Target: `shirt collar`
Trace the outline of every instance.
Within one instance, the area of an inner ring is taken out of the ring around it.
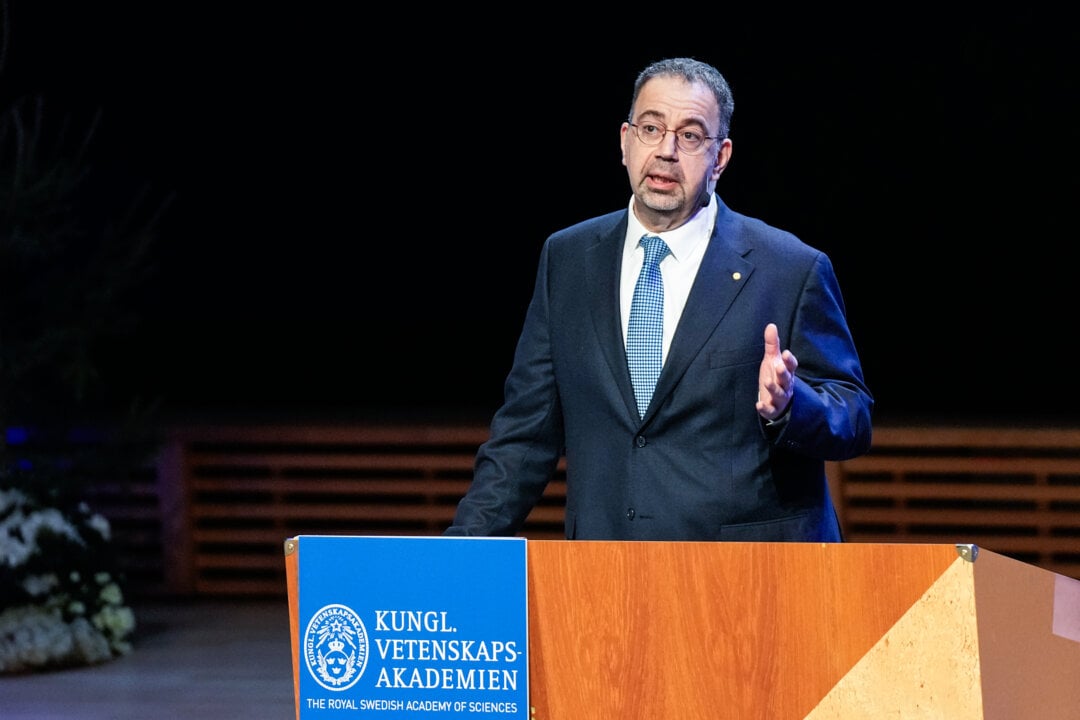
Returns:
[[[675,259],[680,261],[690,256],[699,243],[706,241],[711,236],[715,221],[718,203],[714,199],[706,206],[701,208],[684,224],[671,230],[658,233],[651,233],[640,223],[634,212],[634,199],[632,195],[629,202],[628,223],[626,241],[630,247],[635,247],[642,236],[648,234],[657,235],[665,241]]]

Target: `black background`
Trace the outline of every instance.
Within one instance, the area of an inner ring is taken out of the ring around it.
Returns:
[[[346,3],[75,3],[14,1],[9,5],[7,58],[0,79],[4,101],[40,92],[52,114],[105,112],[95,147],[97,193],[118,196],[146,183],[162,196],[175,192],[157,251],[160,273],[141,299],[144,325],[111,349],[113,387],[162,397],[176,413],[466,413],[485,418],[498,404],[544,237],[561,226],[626,205],[630,192],[617,141],[637,70],[661,56],[691,55],[718,65],[735,91],[734,157],[717,188],[730,207],[787,229],[829,254],[836,267],[880,421],[1074,423],[1080,396],[1075,357],[1078,122],[1078,33],[1065,17],[1015,9],[1008,15],[875,10],[873,16],[833,12],[624,7],[591,28],[568,10],[385,9],[372,15]]]

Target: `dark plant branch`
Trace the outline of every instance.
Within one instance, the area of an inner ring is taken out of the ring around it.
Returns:
[[[128,199],[126,189],[113,186],[95,172],[94,154],[103,114],[100,107],[81,120],[72,111],[55,111],[40,94],[16,99],[0,110],[0,473],[10,461],[5,429],[24,424],[55,439],[70,431],[80,417],[107,388],[102,388],[101,349],[108,343],[134,328],[142,319],[137,292],[147,287],[156,270],[154,263],[160,225],[173,199],[171,194],[158,201],[146,185]],[[3,28],[0,37],[0,72],[5,67],[11,30],[7,0],[0,0]]]

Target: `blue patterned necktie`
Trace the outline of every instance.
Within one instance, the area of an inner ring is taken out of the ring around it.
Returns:
[[[629,319],[626,351],[629,370],[639,413],[642,418],[649,404],[662,367],[663,320],[664,290],[659,264],[670,250],[660,237],[646,235],[639,241],[645,251],[645,259],[634,290]]]

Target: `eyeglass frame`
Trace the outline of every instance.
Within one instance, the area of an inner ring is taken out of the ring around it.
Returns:
[[[674,135],[676,148],[681,152],[688,155],[698,155],[704,152],[706,145],[704,142],[697,150],[689,151],[683,148],[680,142],[679,133],[682,128],[670,129],[662,122],[655,120],[647,120],[640,122],[635,122],[628,120],[627,125],[635,130],[633,130],[635,136],[645,147],[657,147],[663,143],[663,139],[669,131]],[[658,135],[659,139],[656,143],[651,144],[642,138],[638,130],[642,123],[655,126],[663,131]],[[722,139],[720,135],[714,136],[702,135],[702,141],[713,141]]]

